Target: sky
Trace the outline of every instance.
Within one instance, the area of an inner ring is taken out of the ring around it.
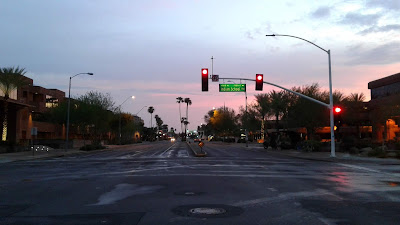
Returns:
[[[368,82],[400,72],[400,16],[400,0],[364,0],[354,1],[331,0],[323,1],[303,0],[289,1],[249,0],[245,1],[229,0],[125,0],[71,0],[65,1],[43,0],[0,0],[0,67],[17,66],[25,68],[28,76],[34,80],[34,85],[59,89],[68,93],[68,78],[81,72],[93,72],[94,76],[80,75],[72,79],[71,96],[76,97],[92,90],[110,94],[118,107],[129,96],[135,95],[136,99],[127,101],[121,106],[122,111],[137,114],[150,126],[150,115],[145,106],[152,106],[165,123],[180,131],[179,106],[176,102],[177,97],[190,98],[193,104],[189,106],[189,129],[196,129],[204,120],[204,115],[214,107],[227,106],[238,112],[240,107],[245,105],[245,93],[220,93],[216,82],[209,82],[209,92],[201,92],[201,68],[209,68],[210,73],[217,74],[222,78],[241,78],[254,79],[257,73],[264,74],[264,80],[288,88],[318,83],[324,91],[329,89],[328,54],[305,41],[288,37],[266,37],[265,34],[285,34],[304,38],[331,52],[333,89],[349,94],[362,92],[370,99]],[[254,82],[247,81],[248,104],[254,103],[254,95],[278,89],[265,85],[263,92],[255,92]],[[186,114],[186,106],[181,104],[182,113]],[[225,80],[219,83],[241,82]]]

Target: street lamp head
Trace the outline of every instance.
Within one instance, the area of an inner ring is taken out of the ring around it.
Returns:
[[[265,35],[268,36],[275,36],[275,34],[271,34],[269,35]]]
[[[132,99],[135,99],[135,96],[131,96]]]
[[[87,75],[95,75],[92,73],[87,73]]]

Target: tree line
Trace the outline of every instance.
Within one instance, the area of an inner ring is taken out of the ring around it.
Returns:
[[[318,139],[315,135],[317,128],[322,127],[329,126],[329,109],[324,106],[283,90],[278,92],[274,90],[267,93],[263,93],[255,95],[256,101],[248,106],[246,111],[245,107],[241,106],[238,113],[227,107],[221,107],[208,111],[204,118],[206,123],[202,128],[208,134],[220,136],[237,136],[244,132],[239,129],[246,129],[251,132],[259,132],[264,123],[266,129],[276,129],[299,128],[305,128],[308,139]],[[395,107],[398,109],[398,104],[391,109],[383,108],[375,108],[372,114],[365,113],[371,111],[366,106],[364,102],[366,97],[363,93],[353,93],[346,95],[339,91],[333,91],[333,100],[334,106],[340,106],[344,110],[336,119],[336,125],[339,126],[343,124],[356,127],[358,131],[358,137],[361,137],[360,127],[375,124],[380,124],[384,125],[387,119],[393,118],[399,114]],[[329,92],[324,90],[316,83],[297,87],[292,87],[291,90],[321,101],[329,103]],[[273,121],[273,124],[269,123],[267,125],[266,121]],[[370,115],[365,118],[359,115]]]

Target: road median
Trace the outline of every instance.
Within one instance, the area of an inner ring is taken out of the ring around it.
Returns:
[[[207,156],[207,152],[202,148],[197,144],[199,143],[194,143],[186,142],[189,147],[192,151],[195,156],[198,157],[205,157]]]

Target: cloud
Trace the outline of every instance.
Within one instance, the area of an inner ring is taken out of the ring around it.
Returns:
[[[271,27],[271,25],[268,21],[261,26],[255,28],[251,30],[247,30],[245,33],[246,38],[250,39],[251,40],[255,40],[255,37],[264,37],[265,34],[273,33]]]
[[[319,19],[320,18],[322,18],[329,17],[331,12],[331,8],[327,6],[322,6],[320,7],[312,13],[311,12],[311,17]]]
[[[364,14],[356,12],[349,12],[351,13],[347,13],[344,17],[340,22],[340,23],[348,25],[364,26],[368,26],[375,25],[382,15],[378,14]]]
[[[360,32],[359,33],[359,34],[364,35],[370,34],[371,33],[388,32],[392,31],[396,31],[400,30],[400,24],[389,24],[391,25],[379,26],[373,26],[363,30]]]
[[[366,2],[366,6],[371,7],[378,7],[382,8],[386,10],[393,11],[399,11],[400,9],[400,1],[396,0],[367,0]]]
[[[370,48],[369,46],[362,44],[354,45],[349,47],[347,53],[350,57],[348,64],[351,65],[373,65],[388,64],[392,64],[398,62],[398,52],[400,52],[400,41],[393,41],[388,43]]]
[[[249,31],[248,30],[245,34],[248,39],[253,40],[254,40],[253,34]]]

